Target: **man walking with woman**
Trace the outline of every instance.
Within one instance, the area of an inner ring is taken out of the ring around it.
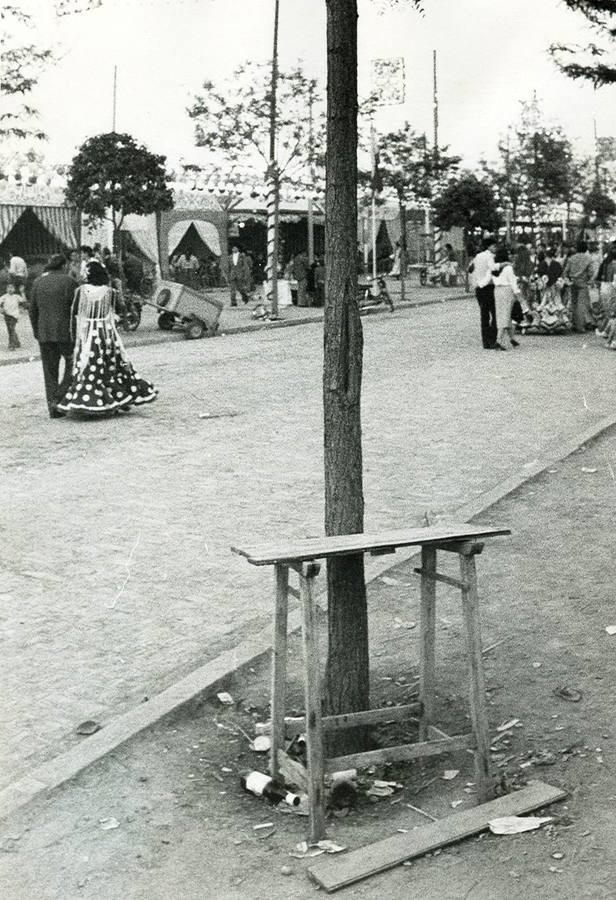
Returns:
[[[475,286],[475,292],[480,311],[480,321],[482,345],[484,349],[493,349],[495,345],[497,334],[495,300],[492,269],[494,269],[494,252],[496,248],[496,242],[493,236],[484,238],[482,245],[482,251],[476,255],[473,261],[473,275]]]

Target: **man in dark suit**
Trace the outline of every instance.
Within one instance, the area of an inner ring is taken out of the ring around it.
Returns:
[[[245,255],[241,252],[237,246],[233,246],[229,258],[229,275],[228,280],[230,291],[230,305],[233,307],[237,306],[236,296],[238,291],[245,305],[248,302],[251,289],[251,273],[249,264]]]
[[[66,391],[71,381],[73,344],[74,340],[71,334],[71,315],[73,299],[77,285],[65,272],[66,260],[64,256],[58,254],[51,257],[46,267],[46,271],[34,282],[31,293],[29,311],[34,337],[39,342],[43,370],[47,402],[50,418],[59,418],[65,414],[56,409],[56,404]],[[59,368],[61,358],[64,362],[63,380],[59,384]]]

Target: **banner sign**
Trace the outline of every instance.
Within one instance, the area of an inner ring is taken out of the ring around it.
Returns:
[[[395,58],[385,58],[372,60],[371,85],[375,102],[378,106],[403,104],[405,100],[405,73],[404,58],[399,57]]]

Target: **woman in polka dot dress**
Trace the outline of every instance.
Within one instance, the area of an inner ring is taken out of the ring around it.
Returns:
[[[64,396],[57,405],[57,409],[63,412],[74,412],[84,414],[105,414],[154,401],[158,393],[151,383],[139,377],[127,357],[125,349],[116,327],[114,313],[114,292],[109,285],[109,277],[104,267],[96,260],[91,260],[88,266],[87,282],[77,289],[73,309],[76,314],[76,341],[73,359],[72,381]]]

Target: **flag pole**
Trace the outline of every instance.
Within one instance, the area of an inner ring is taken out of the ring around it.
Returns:
[[[371,235],[372,239],[372,278],[376,281],[377,273],[377,264],[376,247],[377,243],[376,220],[376,136],[373,119],[371,125],[372,170],[373,177],[372,182],[371,217],[371,221],[372,231]]]

